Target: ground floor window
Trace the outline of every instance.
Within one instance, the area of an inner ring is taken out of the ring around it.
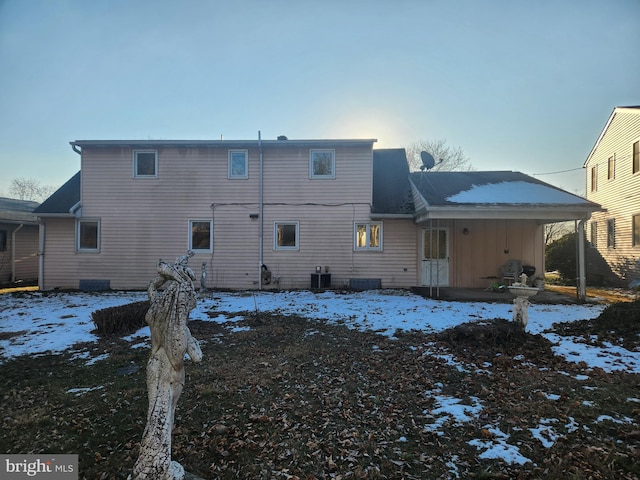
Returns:
[[[607,220],[607,247],[610,248],[615,248],[615,219],[611,219]]]
[[[597,222],[592,221],[590,225],[590,246],[593,248],[597,248]]]
[[[190,234],[189,239],[189,249],[194,251],[196,253],[212,253],[213,237],[212,219],[205,219],[203,220],[189,220],[189,230]]]
[[[632,240],[633,246],[640,246],[640,214],[637,214],[632,217],[632,232],[633,238]]]
[[[99,241],[100,237],[100,221],[96,219],[81,219],[76,221],[76,247],[78,251],[93,252],[99,251],[100,243]]]
[[[364,223],[355,223],[355,233],[354,246],[355,250],[382,250],[382,223],[378,222],[368,222]]]
[[[274,227],[274,250],[299,250],[299,222],[275,222]]]

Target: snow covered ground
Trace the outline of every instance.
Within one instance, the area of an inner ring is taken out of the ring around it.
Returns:
[[[399,289],[352,293],[295,291],[287,292],[209,292],[192,312],[191,319],[230,324],[243,319],[242,312],[273,312],[285,315],[293,314],[308,318],[343,324],[350,328],[374,331],[392,338],[397,330],[418,330],[436,332],[467,322],[512,317],[512,305],[475,302],[452,302],[427,299]],[[0,336],[0,363],[19,355],[38,355],[77,350],[77,355],[92,363],[105,357],[93,358],[73,346],[78,343],[96,341],[90,316],[94,310],[146,299],[146,292],[72,293],[43,294],[38,291],[16,295],[0,295]],[[578,337],[562,337],[549,331],[554,322],[582,320],[597,317],[605,307],[601,305],[532,305],[529,309],[528,332],[543,335],[554,344],[554,352],[572,362],[584,362],[590,367],[599,367],[608,372],[619,370],[640,374],[640,352],[633,352],[611,344],[599,347],[588,345]],[[434,421],[424,427],[437,433],[445,424],[469,422],[477,417],[483,408],[481,401],[474,398],[471,405],[465,405],[459,398],[444,396],[437,389],[428,393],[437,400],[438,409],[426,412]],[[493,434],[492,440],[480,439],[468,442],[478,448],[482,458],[500,458],[510,463],[522,464],[528,461],[515,446],[509,444],[509,436],[492,425],[486,425]],[[558,438],[555,419],[545,419],[530,433],[548,447]],[[145,327],[129,338],[144,346],[148,344],[149,330]],[[451,357],[451,364],[460,368],[467,368],[456,364],[456,359]],[[563,425],[565,431],[572,425]],[[628,401],[640,402],[635,398]]]

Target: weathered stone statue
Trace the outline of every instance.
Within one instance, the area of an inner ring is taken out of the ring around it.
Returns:
[[[148,285],[148,293],[151,304],[146,316],[151,332],[151,352],[147,367],[147,379],[149,406],[146,426],[140,448],[140,453],[130,478],[134,480],[170,480],[183,479],[185,475],[184,468],[177,462],[171,460],[171,437],[176,405],[181,394],[185,379],[184,365],[185,353],[195,362],[201,362],[202,353],[198,342],[192,337],[187,324],[190,311],[197,305],[194,286],[195,275],[188,265],[188,261],[194,252],[188,251],[186,255],[178,258],[173,264],[160,260],[157,265],[158,276]]]

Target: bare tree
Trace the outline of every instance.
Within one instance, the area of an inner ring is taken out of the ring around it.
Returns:
[[[460,147],[454,147],[447,145],[446,139],[439,139],[437,140],[426,140],[418,141],[406,147],[407,157],[411,171],[416,171],[421,170],[422,164],[420,153],[425,150],[432,155],[436,164],[430,171],[472,171],[473,169],[469,159]]]
[[[10,194],[15,199],[42,202],[52,194],[56,189],[54,186],[42,185],[40,181],[32,178],[25,178],[21,177],[12,179],[9,189]]]
[[[565,235],[574,231],[574,222],[570,221],[565,222],[560,222],[545,224],[544,229],[544,236],[545,246],[547,246],[554,241],[564,236]]]

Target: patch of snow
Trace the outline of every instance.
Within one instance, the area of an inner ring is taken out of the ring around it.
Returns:
[[[540,184],[536,184],[522,181],[506,181],[496,183],[480,185],[474,185],[468,190],[460,192],[447,198],[448,202],[461,203],[500,204],[584,204],[585,200],[581,198],[564,191]]]

